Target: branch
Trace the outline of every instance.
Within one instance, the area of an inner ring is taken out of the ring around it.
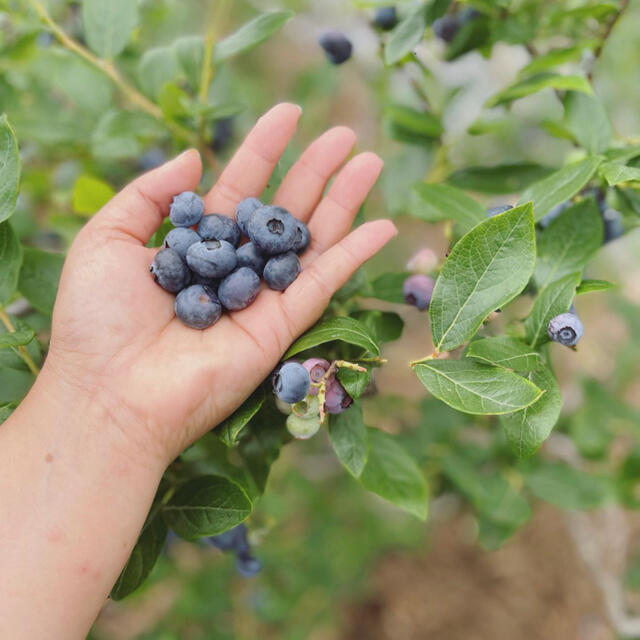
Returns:
[[[36,376],[39,374],[40,370],[24,346],[18,346],[17,349],[20,355],[32,373]],[[9,333],[15,333],[15,328],[9,317],[3,308],[0,307],[0,321],[6,328]]]

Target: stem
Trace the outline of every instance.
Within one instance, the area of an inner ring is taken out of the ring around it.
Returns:
[[[21,345],[17,347],[19,353],[32,373],[36,376],[39,374],[40,370],[24,346]],[[6,313],[4,309],[0,307],[0,320],[9,333],[15,333],[15,328],[9,317]]]
[[[615,26],[629,4],[629,0],[621,0],[619,8],[607,25],[604,33],[599,45],[597,47],[594,52],[594,59],[588,74],[587,77],[591,82],[593,79],[593,72],[596,62],[600,57],[607,42]]]
[[[149,513],[142,529],[140,535],[146,530],[148,526],[158,514],[164,507],[171,498],[175,492],[176,488],[175,486],[170,486],[167,490],[163,496],[151,509]]]
[[[437,359],[440,355],[438,351],[434,351],[434,353],[421,359],[410,362],[409,365],[412,368],[419,364],[436,359]]]
[[[99,58],[85,47],[66,34],[63,30],[52,18],[39,0],[28,0],[40,18],[62,45],[82,58],[110,78],[113,82],[131,103],[161,122],[175,135],[195,147],[199,147],[209,162],[211,154],[206,153],[199,139],[195,134],[179,124],[165,119],[161,109],[128,82],[110,61]]]

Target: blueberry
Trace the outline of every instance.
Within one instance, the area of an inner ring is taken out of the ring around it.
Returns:
[[[303,367],[310,373],[310,381],[313,383],[318,383],[322,380],[331,365],[327,360],[320,358],[311,358],[303,362]],[[317,395],[319,388],[311,386],[309,392],[310,395]]]
[[[178,227],[171,230],[165,238],[163,246],[166,248],[170,248],[177,252],[182,259],[186,261],[186,254],[188,249],[191,245],[201,241],[200,237],[196,232],[189,228],[183,227]]]
[[[447,14],[437,19],[432,23],[432,28],[435,35],[446,43],[452,42],[459,30],[461,25],[458,14]]]
[[[323,48],[329,60],[333,64],[338,65],[344,63],[351,57],[353,48],[351,43],[345,35],[337,31],[329,31],[322,34],[318,40],[319,45]]]
[[[505,212],[513,208],[513,206],[511,205],[501,205],[488,209],[487,212],[487,217],[493,217],[500,214]]]
[[[421,274],[417,274],[408,277],[403,284],[403,294],[405,302],[410,305],[417,307],[419,310],[424,311],[429,308],[435,282],[431,277]]]
[[[166,154],[160,147],[155,147],[150,149],[141,155],[137,163],[140,170],[145,171],[155,168],[163,164],[166,160]]]
[[[565,201],[555,206],[544,216],[539,220],[538,225],[543,229],[549,226],[550,223],[556,218],[566,209],[573,204],[569,201]]]
[[[210,287],[217,292],[220,283],[220,279],[214,278],[208,278],[200,275],[192,271],[191,284],[198,284]]]
[[[248,224],[250,219],[255,211],[264,206],[261,201],[256,198],[246,198],[239,203],[236,208],[236,222],[243,235],[248,237]]]
[[[612,208],[604,207],[604,211],[602,211],[602,215],[604,226],[604,242],[605,244],[618,238],[625,233],[622,214],[618,211]]]
[[[282,291],[286,290],[291,283],[295,280],[300,272],[301,268],[299,260],[296,254],[292,252],[288,252],[273,257],[268,260],[263,271],[263,277],[268,286],[272,289]]]
[[[204,201],[196,194],[190,191],[186,191],[174,197],[170,209],[170,218],[175,227],[189,227],[198,224],[204,213]]]
[[[185,325],[195,329],[205,329],[216,323],[219,319],[222,312],[222,308],[214,290],[206,285],[191,285],[179,293],[176,298],[174,307],[176,315]]]
[[[308,439],[317,433],[321,426],[319,416],[308,418],[299,417],[294,414],[292,414],[287,417],[286,424],[288,431],[297,439]]]
[[[190,246],[187,252],[187,262],[190,268],[199,275],[209,278],[222,278],[234,270],[237,264],[237,259],[234,247],[229,243],[223,240],[211,240],[209,241],[203,241]]]
[[[238,554],[236,561],[236,567],[239,574],[245,577],[254,577],[262,570],[262,564],[258,559],[248,554]]]
[[[291,250],[295,243],[297,234],[297,227],[295,218],[283,208],[274,206],[265,206],[256,210],[251,217],[247,225],[248,236],[259,251],[268,256],[279,254]]]
[[[273,389],[276,397],[285,402],[292,404],[299,402],[305,398],[310,388],[310,379],[309,372],[300,364],[296,362],[286,362],[277,370],[273,377]]]
[[[551,319],[548,326],[548,335],[551,340],[567,346],[575,346],[582,336],[584,331],[582,323],[576,314],[568,312],[558,315]]]
[[[308,247],[310,243],[311,239],[310,233],[308,228],[306,224],[301,221],[296,219],[296,235],[294,243],[292,250],[299,254],[304,252]]]
[[[374,26],[386,31],[394,28],[398,22],[397,12],[394,6],[382,7],[377,10],[373,22]]]
[[[247,267],[240,267],[227,276],[222,280],[218,289],[218,296],[223,306],[229,310],[241,310],[249,306],[256,298],[260,289],[260,277],[251,269]]]
[[[235,247],[239,243],[240,237],[240,229],[234,220],[228,216],[221,214],[208,214],[203,217],[198,226],[198,234],[204,240],[223,240],[231,244]]]
[[[319,402],[316,396],[308,394],[303,400],[292,405],[292,412],[296,417],[307,419],[314,418],[319,416]]]
[[[150,270],[156,282],[164,289],[170,292],[175,293],[179,292],[189,284],[191,276],[189,270],[178,253],[172,249],[165,248],[160,250],[156,255],[151,265]]]
[[[332,374],[327,382],[325,400],[325,411],[330,414],[340,414],[350,407],[353,402],[353,400],[336,377]]]
[[[245,524],[242,523],[218,535],[209,537],[206,540],[208,543],[223,551],[233,551],[239,554],[248,554],[250,550],[250,546],[247,537],[247,529]]]
[[[210,145],[211,149],[215,152],[218,153],[224,150],[230,142],[233,136],[233,118],[230,117],[221,119],[215,122],[213,130],[213,136]]]
[[[258,252],[253,242],[248,242],[237,249],[238,267],[247,267],[251,269],[261,277],[267,258]]]

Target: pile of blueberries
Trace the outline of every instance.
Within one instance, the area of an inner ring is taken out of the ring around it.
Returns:
[[[231,217],[216,213],[204,215],[204,202],[196,193],[186,191],[173,198],[170,210],[170,218],[175,227],[166,236],[163,247],[156,255],[150,270],[156,282],[167,291],[177,294],[174,311],[184,324],[195,329],[205,329],[216,323],[224,310],[239,311],[253,303],[259,292],[262,278],[271,289],[283,291],[296,279],[301,270],[298,256],[308,248],[311,238],[307,226],[282,207],[264,205],[257,198],[247,198],[237,205],[235,222]],[[242,236],[247,236],[250,241],[240,245]]]
[[[248,540],[246,524],[242,523],[235,527],[219,535],[206,538],[203,540],[208,544],[219,549],[224,552],[231,552],[235,554],[236,558],[236,566],[238,573],[245,577],[252,577],[257,575],[262,569],[262,565],[260,561],[251,554],[251,548]]]
[[[321,426],[324,414],[340,414],[351,406],[353,400],[336,377],[337,363],[333,363],[321,358],[311,358],[301,363],[293,360],[284,362],[274,373],[272,377],[273,391],[276,397],[276,403],[280,411],[288,416],[286,423],[287,428],[294,437],[300,439],[308,439],[317,433]]]

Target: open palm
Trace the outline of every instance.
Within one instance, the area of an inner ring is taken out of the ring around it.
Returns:
[[[349,233],[355,215],[377,178],[383,163],[374,153],[359,154],[341,168],[356,140],[352,130],[340,126],[325,133],[308,147],[287,174],[273,200],[309,225],[313,243],[302,258],[303,273],[284,293],[263,289],[254,304],[244,310],[224,315],[216,325],[202,332],[185,327],[174,315],[174,298],[155,284],[148,270],[156,250],[144,246],[168,212],[172,196],[186,190],[195,190],[202,174],[199,154],[192,150],[135,180],[95,215],[74,241],[64,268],[54,312],[51,346],[45,370],[80,390],[103,408],[112,423],[135,447],[169,461],[191,442],[229,415],[271,371],[292,341],[318,319],[334,293],[364,261],[371,257],[396,233],[393,224],[384,220],[368,223]],[[261,194],[295,129],[300,112],[296,105],[280,104],[267,113],[257,123],[205,199],[206,211],[232,215],[240,199]],[[327,181],[339,171],[325,196]]]

